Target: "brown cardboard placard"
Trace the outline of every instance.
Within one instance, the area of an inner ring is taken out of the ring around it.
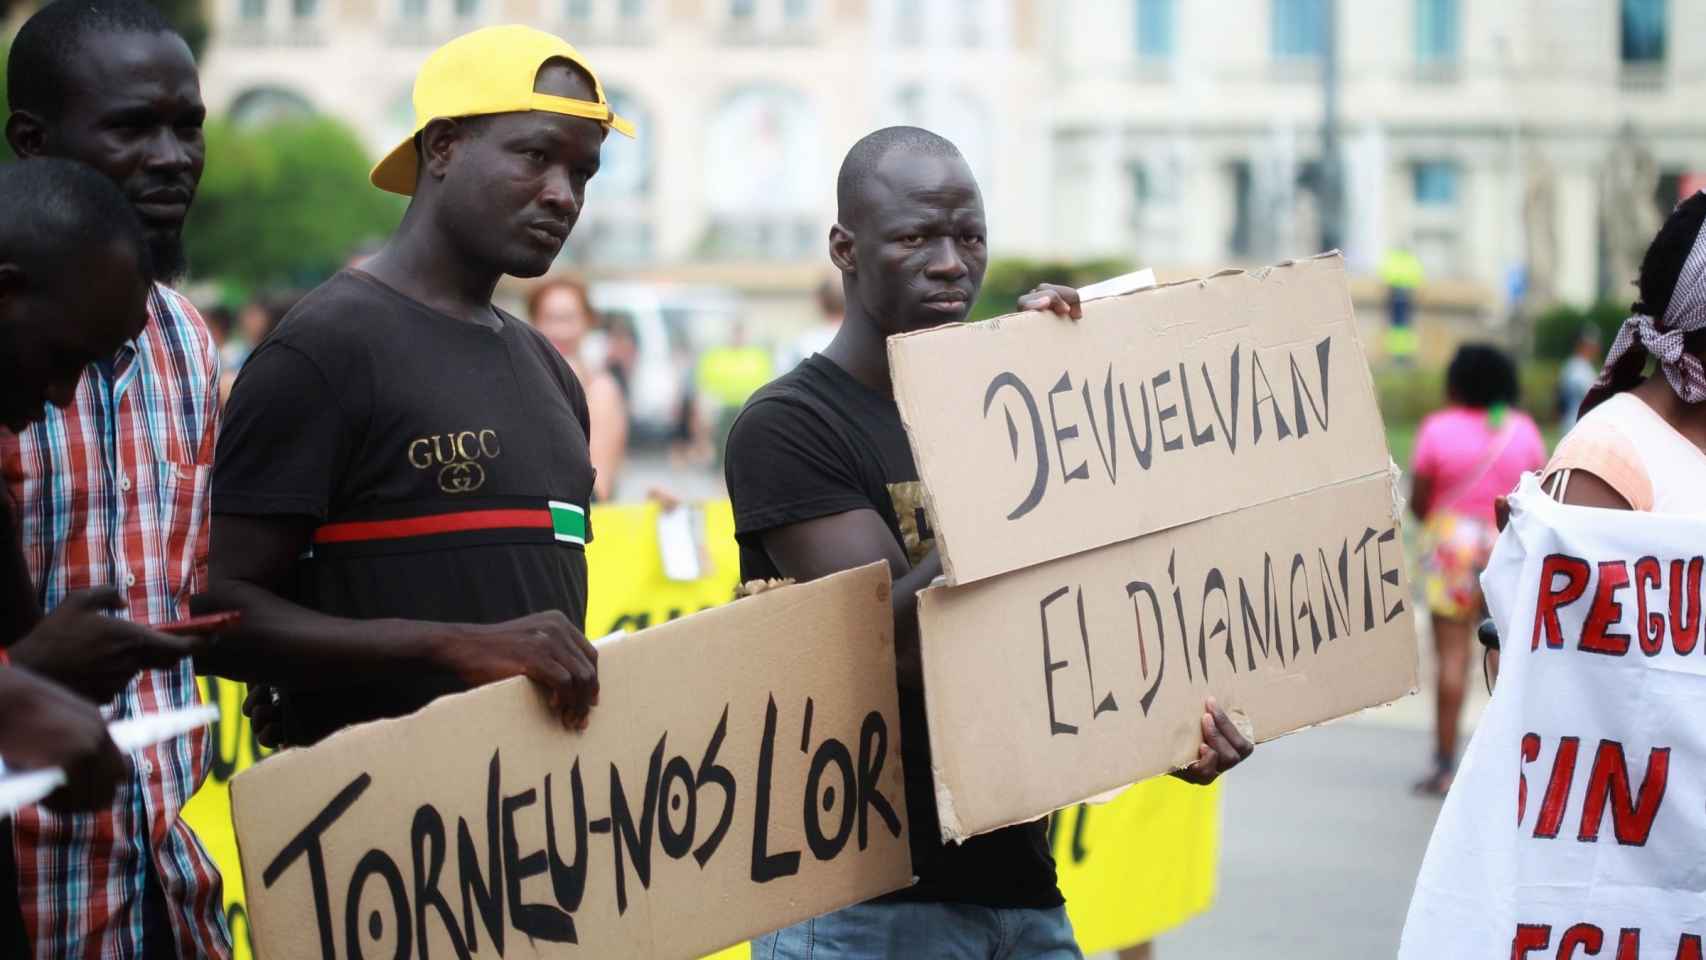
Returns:
[[[1367,362],[1358,337],[1340,256],[1331,254],[1247,273],[1235,271],[1088,303],[1076,325],[1049,314],[1028,313],[894,337],[887,344],[896,395],[927,495],[926,506],[949,584],[964,584],[1178,525],[1385,470],[1390,461]]]
[[[1041,816],[1061,807],[1193,762],[1202,737],[1203,702],[1209,694],[1255,739],[1263,740],[1404,696],[1417,685],[1417,648],[1392,475],[1383,472],[960,587],[932,586],[919,599],[926,700],[938,808],[944,839],[956,840]]]
[[[584,734],[566,732],[528,681],[517,679],[440,700],[410,717],[351,728],[312,748],[284,751],[237,777],[231,787],[257,956],[279,957],[457,956],[554,957],[690,958],[907,885],[912,875],[907,845],[888,570],[880,563],[808,583],[779,587],[600,646],[601,699]]]

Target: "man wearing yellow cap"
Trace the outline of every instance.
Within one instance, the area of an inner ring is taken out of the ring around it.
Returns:
[[[348,724],[408,713],[443,694],[517,675],[533,678],[568,725],[581,727],[597,697],[596,653],[585,637],[587,505],[592,487],[585,395],[572,373],[546,339],[490,302],[500,276],[538,277],[550,267],[575,224],[609,129],[632,136],[632,126],[612,113],[594,70],[568,42],[523,26],[482,29],[452,41],[429,57],[415,83],[416,130],[371,172],[375,187],[412,197],[396,235],[361,267],[344,270],[303,299],[247,361],[232,393],[219,441],[214,479],[211,588],[199,608],[240,610],[244,620],[202,668],[278,687],[282,698],[255,706],[262,737],[309,744]]]

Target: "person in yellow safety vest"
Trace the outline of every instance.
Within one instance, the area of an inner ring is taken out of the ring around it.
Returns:
[[[1406,247],[1401,246],[1391,249],[1381,260],[1378,270],[1380,278],[1388,289],[1389,323],[1384,339],[1385,351],[1389,359],[1402,363],[1408,363],[1415,355],[1419,338],[1413,322],[1414,291],[1423,283],[1424,275],[1423,266],[1414,253]]]
[[[772,379],[775,374],[771,352],[747,342],[744,324],[737,323],[729,343],[706,350],[701,356],[697,366],[695,384],[697,391],[711,404],[716,454],[716,462],[720,463],[728,432],[736,416],[748,398]]]

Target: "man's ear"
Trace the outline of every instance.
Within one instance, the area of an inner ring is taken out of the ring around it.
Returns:
[[[831,228],[829,234],[829,253],[831,261],[839,271],[845,274],[856,274],[857,266],[854,234],[840,223],[836,223]]]
[[[22,159],[43,155],[46,143],[46,126],[39,117],[29,111],[19,110],[10,114],[5,127],[5,137],[13,152]]]
[[[421,174],[441,179],[445,176],[454,153],[469,131],[451,118],[437,118],[428,123],[419,135]]]

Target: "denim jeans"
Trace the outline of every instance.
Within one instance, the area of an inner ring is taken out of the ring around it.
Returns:
[[[754,939],[752,946],[752,960],[1004,960],[1083,960],[1064,908],[1038,909],[995,909],[956,903],[863,903]]]

